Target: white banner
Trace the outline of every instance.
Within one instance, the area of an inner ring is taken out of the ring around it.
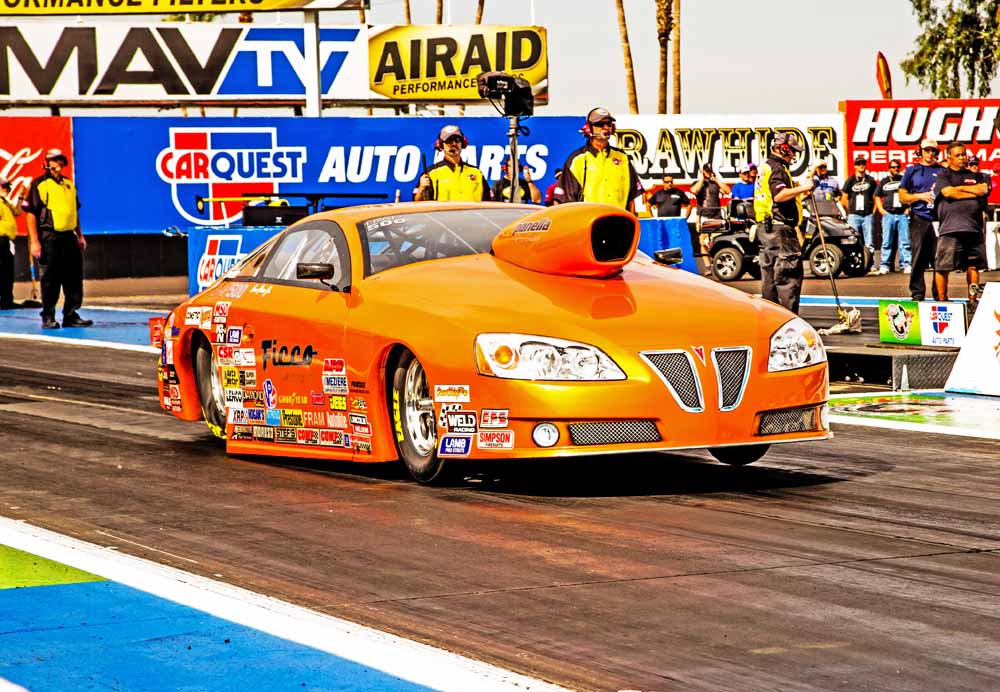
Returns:
[[[989,282],[986,287],[961,349],[946,384],[945,389],[950,392],[990,395],[1000,397],[1000,282]]]
[[[665,172],[673,175],[677,183],[683,184],[696,181],[703,163],[711,163],[718,176],[729,182],[738,181],[737,170],[740,164],[751,162],[759,165],[765,161],[771,139],[776,132],[795,133],[807,150],[796,159],[791,168],[792,176],[799,176],[805,173],[822,158],[830,163],[829,173],[843,181],[847,168],[842,160],[843,136],[842,117],[838,114],[686,115],[620,115],[617,120],[617,145],[631,154],[639,176],[645,181],[658,181]]]

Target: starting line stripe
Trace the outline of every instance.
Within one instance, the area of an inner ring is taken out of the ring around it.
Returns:
[[[1000,440],[1000,431],[975,430],[968,428],[961,428],[931,424],[913,423],[848,415],[830,414],[830,423],[917,432],[987,439]]]
[[[21,340],[62,344],[105,348],[119,350],[123,350],[155,354],[160,354],[162,350],[153,347],[99,340],[41,335],[23,334],[0,332],[0,338],[5,338]]]
[[[459,655],[297,606],[243,589],[88,543],[8,518],[0,517],[0,543],[27,552],[104,577],[133,588],[253,629],[347,659],[419,685],[444,692],[570,692],[565,688],[537,680]]]

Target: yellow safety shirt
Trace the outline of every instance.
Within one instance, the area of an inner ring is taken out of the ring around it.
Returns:
[[[430,199],[441,201],[477,201],[490,200],[490,193],[483,174],[479,169],[463,162],[454,167],[444,159],[427,169],[426,174],[430,177],[432,185],[432,195]]]
[[[59,232],[74,231],[78,228],[78,200],[75,186],[69,178],[62,177],[59,181],[47,173],[33,181],[28,198],[28,211],[38,216],[38,228]]]
[[[564,164],[560,182],[568,202],[589,202],[609,204],[626,209],[630,201],[641,194],[642,190],[638,177],[626,153],[619,149],[609,146],[599,151],[589,143],[571,153]]]
[[[775,222],[794,228],[798,226],[802,218],[802,202],[800,196],[778,203],[774,203],[774,197],[781,191],[793,186],[788,166],[781,158],[771,155],[759,169],[755,185],[754,206],[755,218],[758,223],[763,222],[770,218]]]
[[[6,237],[12,240],[16,238],[17,229],[15,217],[21,213],[20,206],[14,206],[6,197],[0,197],[0,237]]]

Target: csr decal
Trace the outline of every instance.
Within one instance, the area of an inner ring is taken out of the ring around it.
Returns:
[[[511,72],[527,80],[534,88],[536,103],[548,103],[546,31],[542,27],[488,26],[475,25],[423,26],[408,25],[395,27],[374,27],[369,41],[369,63],[371,71],[371,91],[391,99],[418,100],[479,100],[476,79],[479,73],[497,70]]]
[[[306,147],[279,146],[276,127],[184,127],[169,129],[167,146],[156,156],[155,167],[159,178],[170,185],[172,201],[179,214],[193,223],[215,225],[232,222],[242,215],[243,204],[239,197],[245,193],[277,193],[279,183],[302,183],[304,166],[307,160]],[[203,210],[199,210],[198,196],[238,198],[230,202],[210,202]]]
[[[304,56],[305,30],[300,27],[238,27],[187,23],[125,24],[118,22],[104,22],[80,26],[0,26],[0,95],[22,100],[100,101],[109,98],[153,104],[173,104],[188,99],[234,100],[239,98],[304,100],[306,81],[311,81],[311,71]],[[365,36],[358,27],[320,28],[320,82],[324,94],[359,100],[369,97],[365,81],[341,71],[351,53],[356,54],[355,72],[364,73]]]
[[[313,358],[318,356],[319,352],[313,349],[311,345],[302,346],[294,345],[290,348],[281,344],[276,340],[267,339],[262,341],[262,354],[263,370],[267,369],[269,364],[273,366],[307,366],[311,365]]]
[[[842,126],[837,116],[715,116],[621,116],[617,124],[617,145],[628,154],[640,178],[650,180],[669,174],[682,181],[693,181],[699,176],[702,164],[711,163],[718,175],[724,179],[738,180],[738,165],[748,161],[762,163],[766,160],[775,132],[794,133],[807,149],[792,162],[791,171],[793,176],[802,175],[821,158],[832,162],[830,174],[841,174],[839,159],[842,137]]]

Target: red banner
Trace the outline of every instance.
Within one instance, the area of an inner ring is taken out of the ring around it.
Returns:
[[[12,183],[11,199],[20,194],[26,196],[32,179],[42,174],[45,152],[53,147],[62,150],[70,160],[65,172],[68,177],[73,178],[73,154],[70,117],[44,117],[0,117],[0,178],[8,179]],[[26,233],[25,223],[23,214],[18,220],[18,232],[22,235]]]
[[[858,155],[866,157],[869,161],[868,172],[885,174],[889,160],[899,160],[910,164],[918,159],[921,139],[928,138],[936,140],[942,151],[942,161],[945,146],[955,140],[965,144],[970,154],[978,156],[983,170],[1000,169],[1000,134],[997,130],[997,120],[1000,115],[1000,99],[969,99],[965,100],[941,100],[847,101],[840,104],[845,118],[846,161],[851,161]]]

